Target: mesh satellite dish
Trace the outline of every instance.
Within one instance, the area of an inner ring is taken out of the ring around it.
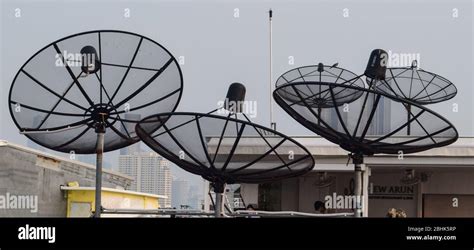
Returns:
[[[367,82],[372,82],[373,88],[380,92],[398,97],[422,105],[437,103],[449,100],[457,94],[457,90],[454,84],[445,78],[434,73],[423,70],[418,68],[418,64],[415,59],[410,67],[387,68],[385,79],[374,79],[370,77],[365,78]],[[412,106],[408,102],[406,106],[407,114],[407,122],[409,119],[410,113]],[[407,135],[410,135],[410,124],[408,124]]]
[[[181,97],[183,83],[182,74],[176,59],[163,46],[144,36],[128,32],[109,30],[99,30],[76,34],[53,42],[36,53],[20,68],[13,81],[9,96],[9,106],[11,115],[20,132],[36,143],[53,150],[68,153],[73,152],[77,154],[97,154],[96,183],[96,190],[101,190],[102,153],[128,146],[140,140],[134,130],[135,124],[144,117],[159,112],[170,112],[175,110]],[[96,217],[100,215],[100,192],[96,192]]]
[[[374,83],[386,79],[386,68],[383,63],[386,53],[382,50],[374,50],[371,55],[365,73],[354,78],[347,77],[345,81],[338,78],[333,78],[333,82],[327,81],[308,81],[303,77],[292,78],[284,73],[277,82],[277,87],[273,94],[275,101],[292,117],[307,128],[350,152],[356,171],[356,195],[360,195],[361,187],[361,167],[364,155],[371,155],[379,153],[394,154],[418,152],[450,144],[457,140],[458,136],[457,131],[449,121],[418,103],[395,95],[386,93],[374,87]],[[321,89],[326,93],[326,99],[334,105],[326,104],[317,105],[309,100],[321,94],[314,89]],[[368,86],[364,87],[359,82],[366,76]],[[344,100],[345,96],[353,96],[350,101]],[[289,92],[293,98],[287,97]],[[360,216],[360,211],[355,214]],[[408,119],[404,119],[408,114]]]
[[[399,97],[423,105],[437,103],[449,100],[457,94],[457,90],[454,84],[445,78],[434,73],[423,70],[418,68],[417,62],[415,59],[410,67],[388,68],[386,72],[386,78],[384,79],[374,81],[371,77],[367,77],[367,82],[373,81],[373,83],[374,88],[381,92]]]
[[[304,91],[295,92],[293,88],[282,88],[279,92],[279,96],[297,105],[307,105],[319,109],[340,106],[346,103],[350,103],[358,99],[363,94],[355,89],[349,89],[339,92],[334,92],[334,101],[332,98],[329,87],[326,85],[314,85],[310,83],[332,83],[345,85],[349,86],[364,87],[364,82],[357,75],[350,71],[334,66],[330,66],[319,63],[318,65],[306,66],[290,70],[279,77],[276,83],[276,88],[292,83],[302,82],[309,83],[305,86],[296,86],[297,89],[304,89]],[[299,95],[299,93],[304,99],[304,103]]]
[[[145,144],[161,155],[185,170],[198,175],[211,182],[216,194],[216,217],[221,216],[222,206],[222,194],[224,190],[225,184],[244,183],[258,183],[269,182],[301,175],[306,173],[314,167],[314,160],[308,150],[291,138],[274,130],[252,123],[245,113],[241,110],[245,95],[245,87],[239,83],[233,83],[229,89],[224,107],[207,113],[178,112],[174,113],[170,112],[153,115],[145,118],[136,126],[136,132]],[[248,151],[251,145],[264,145],[257,149],[258,153]]]

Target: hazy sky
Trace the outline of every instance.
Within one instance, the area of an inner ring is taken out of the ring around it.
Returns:
[[[178,111],[209,111],[216,108],[218,101],[224,98],[229,84],[236,81],[244,83],[247,88],[247,100],[258,102],[258,112],[254,121],[265,125],[269,125],[269,77],[268,8],[274,9],[273,34],[273,80],[286,71],[295,67],[323,62],[327,64],[339,62],[339,66],[357,73],[363,73],[371,49],[381,48],[396,54],[419,54],[421,68],[438,73],[453,82],[458,87],[458,95],[447,102],[429,106],[449,120],[457,127],[461,136],[474,136],[473,65],[473,2],[469,0],[458,1],[448,0],[443,1],[423,0],[389,1],[374,0],[348,1],[174,1],[23,1],[1,0],[1,78],[0,99],[3,107],[0,111],[0,138],[21,144],[26,144],[26,137],[19,134],[10,116],[7,106],[8,92],[14,76],[18,70],[31,55],[51,42],[68,35],[89,30],[114,29],[129,31],[147,36],[166,47],[176,57],[183,56],[185,63],[182,67],[184,78],[184,90]],[[312,135],[309,131],[288,116],[285,112],[275,105],[275,117],[280,131],[290,135]],[[107,154],[107,159],[113,163],[117,156],[116,152]],[[458,105],[458,112],[453,112],[453,103]]]

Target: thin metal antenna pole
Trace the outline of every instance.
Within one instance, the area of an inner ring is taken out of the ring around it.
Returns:
[[[273,81],[272,77],[273,73],[272,50],[273,50],[272,35],[272,20],[273,12],[271,8],[269,11],[269,62],[269,89],[270,109],[270,128],[275,129],[276,129],[276,125],[274,121],[273,114],[273,102],[272,93],[273,87],[272,89]]]
[[[96,178],[95,199],[95,211],[94,216],[95,218],[99,218],[101,213],[101,198],[102,180],[102,176],[103,156],[104,146],[105,128],[100,125],[99,126],[103,128],[98,128],[96,129],[97,135],[97,141],[96,148],[97,146],[96,157]]]

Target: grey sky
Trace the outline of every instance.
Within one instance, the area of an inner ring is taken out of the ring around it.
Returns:
[[[265,125],[269,125],[268,104],[269,97],[268,24],[267,12],[270,7],[274,10],[273,33],[273,80],[291,68],[322,62],[329,64],[339,62],[339,66],[359,74],[363,72],[370,52],[376,47],[397,53],[419,53],[421,68],[438,73],[453,82],[458,87],[458,95],[447,102],[429,106],[453,122],[462,136],[474,136],[473,65],[473,4],[471,0],[455,1],[451,0],[439,1],[426,0],[396,1],[257,1],[48,1],[21,1],[1,0],[1,78],[0,98],[3,107],[0,111],[0,138],[26,145],[26,138],[18,133],[7,109],[8,90],[17,71],[30,56],[51,42],[67,35],[89,30],[104,29],[116,29],[134,32],[150,37],[166,47],[175,57],[184,56],[185,63],[182,67],[184,78],[184,91],[178,111],[209,111],[216,108],[218,101],[224,98],[229,84],[236,81],[244,83],[247,88],[247,100],[258,101],[258,114],[254,121]],[[283,110],[275,106],[275,115],[279,130],[290,135],[312,135],[309,131],[290,118]],[[107,157],[114,165],[117,153],[107,153]],[[130,18],[123,17],[125,8],[130,9]],[[21,11],[21,17],[15,17],[15,11],[18,7]],[[458,104],[459,112],[452,111],[454,102]],[[348,9],[349,17],[343,17],[344,9]],[[294,65],[289,65],[289,57],[294,57]],[[452,17],[457,8],[458,18]],[[237,9],[240,17],[235,17]]]

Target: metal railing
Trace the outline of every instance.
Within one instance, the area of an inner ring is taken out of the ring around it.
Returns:
[[[102,208],[102,214],[129,215],[134,215],[138,217],[148,216],[169,217],[214,217],[216,213],[212,212],[206,212],[201,210],[163,209],[110,209]],[[224,217],[232,218],[239,217],[251,218],[264,217],[353,217],[355,213],[342,213],[320,214],[308,213],[292,211],[269,211],[247,210],[238,210],[232,213],[225,213]]]

